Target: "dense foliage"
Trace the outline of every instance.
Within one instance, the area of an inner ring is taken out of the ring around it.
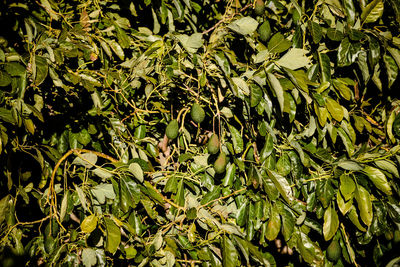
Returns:
[[[375,265],[393,265],[399,261],[400,191],[399,175],[400,155],[400,102],[397,98],[399,85],[397,77],[400,65],[400,0],[238,1],[163,0],[109,1],[15,1],[1,0],[0,5],[0,202],[0,261],[3,266],[39,265],[94,266],[119,265],[146,266],[274,266],[307,264],[312,266]]]

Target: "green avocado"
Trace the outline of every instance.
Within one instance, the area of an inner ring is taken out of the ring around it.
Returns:
[[[260,16],[264,14],[265,9],[265,5],[263,0],[256,0],[254,11],[257,16]]]
[[[175,118],[174,120],[170,121],[167,127],[166,126],[166,131],[165,133],[169,139],[175,139],[178,135],[178,129],[179,127],[178,122]]]
[[[197,123],[201,123],[204,120],[205,116],[205,112],[203,108],[197,103],[194,103],[191,109],[191,117],[193,121]]]
[[[218,135],[214,133],[210,138],[207,145],[208,152],[211,154],[216,154],[219,150],[219,140]]]
[[[328,246],[326,254],[327,257],[330,261],[335,262],[339,260],[341,256],[341,248],[339,243],[337,240],[333,240],[329,246]]]
[[[214,169],[217,174],[221,174],[225,172],[226,167],[227,163],[227,158],[224,152],[220,152],[219,156],[218,157],[214,163]]]

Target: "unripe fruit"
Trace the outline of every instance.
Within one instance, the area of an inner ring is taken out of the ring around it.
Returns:
[[[197,103],[194,103],[191,109],[191,117],[193,121],[197,123],[201,123],[204,120],[205,116],[205,112],[203,108]]]
[[[209,140],[207,146],[208,152],[211,154],[216,154],[219,150],[219,139],[217,134],[213,134]]]
[[[171,121],[170,122],[166,128],[166,136],[170,139],[175,139],[178,135],[178,127],[179,129],[178,121],[175,119]]]
[[[257,16],[260,16],[264,14],[265,9],[265,5],[263,0],[257,0],[255,4],[255,6],[254,11]]]
[[[395,230],[394,232],[394,236],[393,239],[394,243],[399,243],[400,241],[400,232],[399,230]]]
[[[271,28],[268,20],[265,20],[258,29],[258,33],[261,41],[263,42],[267,42],[269,39],[271,35]]]
[[[326,254],[327,257],[330,261],[335,262],[339,260],[341,256],[341,248],[339,243],[337,240],[333,240],[329,246],[328,246]]]
[[[218,157],[214,163],[214,169],[217,174],[221,174],[225,172],[226,167],[227,163],[227,159],[225,153],[223,152],[221,152]]]

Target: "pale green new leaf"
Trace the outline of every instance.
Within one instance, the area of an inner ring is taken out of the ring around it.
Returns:
[[[275,63],[279,65],[280,66],[285,67],[294,70],[304,67],[309,68],[310,64],[311,66],[311,62],[310,60],[306,55],[309,51],[304,49],[294,48],[292,48],[283,56]]]
[[[234,21],[227,26],[227,27],[236,32],[242,35],[249,35],[253,33],[257,28],[258,26],[258,22],[254,19],[251,17],[247,16]]]

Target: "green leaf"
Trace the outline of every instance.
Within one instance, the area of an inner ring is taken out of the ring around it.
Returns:
[[[268,49],[270,53],[280,53],[285,51],[290,48],[291,44],[291,42],[284,37],[281,33],[275,33],[277,34],[273,35],[268,43]]]
[[[388,86],[389,88],[392,86],[396,79],[399,71],[399,69],[395,61],[390,55],[386,54],[383,57],[383,59],[386,69],[388,80]]]
[[[229,124],[228,125],[231,135],[235,152],[236,153],[241,153],[243,150],[243,146],[244,146],[242,137],[240,133],[236,128]]]
[[[250,106],[252,107],[256,107],[260,102],[263,96],[263,91],[261,87],[257,85],[252,83],[251,85],[250,83]]]
[[[344,84],[338,80],[334,79],[333,78],[332,83],[337,91],[338,90],[340,94],[344,99],[349,100],[351,99],[352,95],[352,93],[350,89]]]
[[[282,221],[282,233],[286,242],[292,237],[293,232],[295,224],[295,218],[292,213],[285,208],[280,213]]]
[[[97,216],[95,214],[91,214],[84,219],[81,224],[81,230],[85,233],[90,233],[96,229],[98,220]]]
[[[348,214],[349,219],[350,219],[355,226],[361,231],[365,232],[367,231],[361,224],[359,220],[359,216],[358,215],[355,207],[353,206],[352,206],[349,213]]]
[[[221,196],[221,186],[219,185],[217,186],[216,186],[203,197],[200,203],[202,205],[204,205],[216,199]]]
[[[342,174],[340,177],[340,191],[343,196],[345,200],[345,201],[349,201],[353,196],[353,192],[355,191],[356,187],[354,180],[349,176],[345,174]]]
[[[231,187],[233,184],[235,176],[236,170],[236,165],[234,164],[232,164],[227,168],[225,176],[223,180],[222,185],[225,187]]]
[[[381,48],[379,42],[376,38],[372,37],[369,37],[369,44],[368,59],[372,68],[379,62],[380,56],[380,50]],[[389,47],[388,46],[388,51],[391,52],[391,48]],[[395,58],[396,58],[393,54],[391,55]],[[394,50],[396,50],[395,48]]]
[[[129,170],[139,182],[143,182],[144,181],[144,177],[142,168],[141,167],[138,163],[134,162],[129,165]]]
[[[86,168],[90,168],[94,166],[96,164],[97,160],[97,155],[89,152],[90,153],[85,153],[81,154],[77,157],[76,157],[72,163],[73,164],[84,166]]]
[[[363,167],[361,165],[354,161],[350,160],[342,160],[338,162],[338,167],[340,167],[346,170],[353,171],[359,171],[363,169]]]
[[[281,195],[282,195],[285,200],[290,204],[293,199],[293,195],[292,190],[286,178],[279,174],[273,171],[267,170],[268,176],[273,182]]]
[[[360,215],[363,222],[368,226],[370,226],[372,222],[373,216],[373,214],[371,196],[367,190],[359,184],[355,193],[355,198],[357,202],[359,210],[360,210]]]
[[[189,36],[185,34],[178,35],[176,36],[177,38],[181,43],[184,48],[190,53],[196,53],[198,49],[202,47],[203,45],[202,33],[195,33],[190,36]]]
[[[340,67],[348,66],[352,63],[351,58],[351,54],[350,50],[351,48],[351,44],[348,38],[347,37],[343,39],[338,49],[337,60],[337,65]]]
[[[226,267],[234,267],[240,265],[239,258],[239,254],[234,245],[232,241],[225,234],[222,239],[222,254],[223,266]]]
[[[234,21],[227,26],[229,28],[237,33],[238,33],[242,35],[249,35],[253,33],[257,28],[258,26],[258,22],[254,19],[248,16],[247,16]]]
[[[25,67],[23,66],[19,63],[15,62],[11,62],[4,64],[4,69],[9,75],[14,76],[21,76],[25,75],[26,71]]]
[[[182,207],[185,205],[184,185],[184,179],[181,179],[179,183],[177,188],[177,192],[175,198],[175,200],[176,204]]]
[[[391,161],[387,159],[385,160],[377,160],[374,162],[378,168],[382,169],[383,170],[387,171],[392,174],[396,177],[400,177],[397,167],[394,162]]]
[[[125,56],[124,52],[121,46],[114,40],[107,40],[108,45],[109,45],[115,54],[122,60],[124,60]]]
[[[344,116],[344,112],[342,106],[337,102],[331,98],[329,97],[327,97],[325,98],[326,106],[329,112],[334,119],[339,122],[342,121],[342,120]]]
[[[353,26],[356,20],[356,13],[354,5],[353,0],[348,0],[341,2],[343,3],[346,16],[347,22],[350,26]]]
[[[312,38],[314,43],[316,44],[320,42],[322,38],[322,31],[321,26],[317,23],[313,21],[309,21],[308,26],[311,33]]]
[[[107,236],[106,241],[106,247],[105,245],[106,250],[112,254],[114,254],[117,250],[121,241],[121,234],[120,229],[115,223],[112,219],[105,217],[104,219],[106,227]]]
[[[372,23],[376,21],[382,16],[384,9],[384,5],[382,0],[375,0],[371,2],[363,9],[363,11],[361,15],[361,19],[363,22],[364,23]]]
[[[112,184],[107,184],[103,183],[98,185],[97,185],[91,189],[91,192],[96,199],[97,199],[100,204],[104,204],[105,202],[105,198],[111,199],[115,199],[116,197]]]
[[[82,260],[82,262],[85,267],[89,267],[94,266],[97,264],[97,258],[96,253],[93,249],[89,248],[84,248],[82,251],[82,256],[81,254]]]
[[[320,66],[321,77],[321,81],[322,83],[326,83],[331,81],[331,69],[329,56],[324,53],[320,53],[319,51],[318,55]],[[321,93],[321,91],[318,92]]]
[[[340,41],[342,40],[344,36],[343,33],[336,28],[331,28],[327,29],[327,34],[328,38],[334,41]]]
[[[378,169],[370,166],[366,166],[363,170],[362,172],[363,172],[367,175],[377,188],[383,192],[387,195],[391,195],[392,193],[390,186],[384,173]]]
[[[277,238],[281,228],[281,219],[279,214],[275,206],[272,209],[271,214],[267,223],[267,229],[265,235],[266,238],[271,241]]]
[[[270,156],[273,150],[274,146],[273,138],[272,135],[268,134],[266,137],[265,143],[263,148],[262,149],[260,153],[260,161],[263,162]]]
[[[281,112],[283,112],[284,108],[284,91],[281,84],[274,74],[270,73],[268,73],[268,79],[271,85],[271,86],[275,93],[278,100]]]
[[[336,200],[337,200],[338,207],[342,214],[345,215],[349,212],[352,207],[353,203],[353,198],[346,202],[345,201],[343,198],[341,193],[338,193],[337,196]]]
[[[349,156],[352,156],[354,152],[354,147],[351,140],[344,130],[341,128],[337,128],[337,131],[342,140],[343,143]]]
[[[287,176],[290,173],[291,169],[291,164],[290,159],[287,153],[283,153],[281,157],[278,160],[276,165],[276,169],[279,174],[283,176]]]
[[[307,68],[311,65],[311,61],[310,60],[306,55],[310,51],[304,49],[294,48],[292,48],[275,63],[279,65],[280,66],[285,67],[294,70],[305,67]]]
[[[86,212],[87,209],[87,206],[86,199],[85,195],[82,189],[76,185],[74,184],[75,189],[78,195],[78,197],[81,203],[83,208]]]
[[[120,193],[121,201],[125,201],[127,206],[134,208],[136,207],[140,200],[141,199],[140,190],[137,184],[127,176],[123,176],[120,180]],[[112,195],[108,195],[107,198],[112,199]]]
[[[339,227],[339,220],[338,215],[334,207],[335,206],[331,204],[325,212],[324,215],[324,221],[323,230],[324,240],[328,240],[332,239],[335,235]]]
[[[0,71],[0,87],[4,87],[9,85],[11,83],[12,79],[10,75],[6,72],[2,71]]]
[[[37,86],[41,84],[45,79],[47,77],[49,68],[48,69],[48,64],[46,58],[40,56],[36,56],[35,58],[36,66],[36,70],[34,78],[35,85]]]
[[[324,254],[323,254],[321,249],[318,245],[318,244],[312,241],[307,235],[300,231],[297,235],[297,249],[299,250],[300,254],[307,263],[317,266],[323,266],[324,258]]]

